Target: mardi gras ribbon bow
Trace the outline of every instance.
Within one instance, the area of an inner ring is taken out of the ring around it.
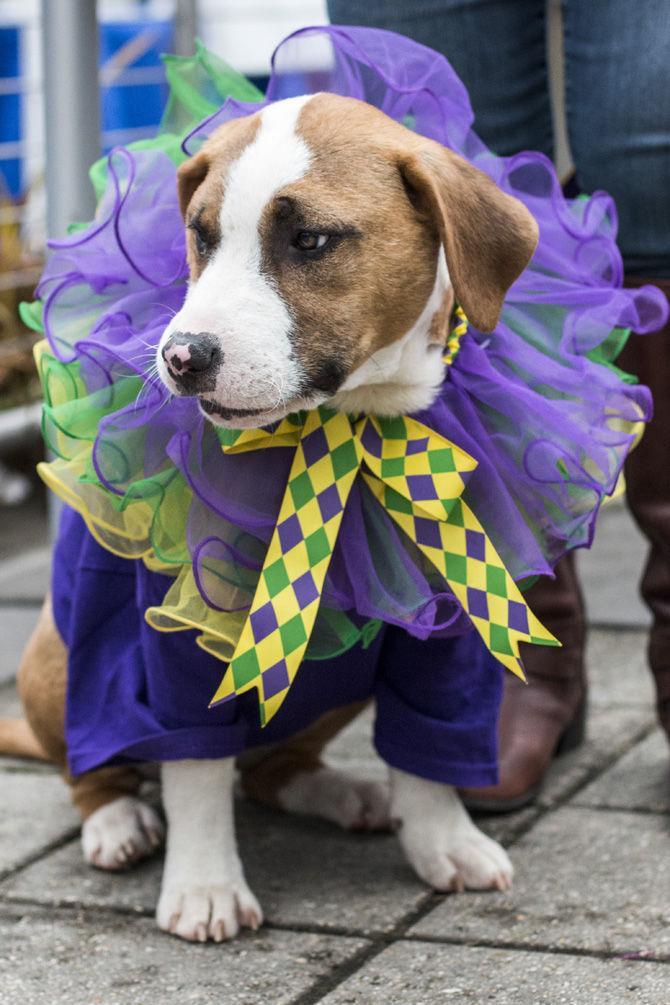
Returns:
[[[518,646],[521,641],[545,645],[559,644],[531,612],[483,528],[462,497],[468,477],[478,463],[459,447],[410,417],[387,419],[366,417],[356,420],[323,407],[306,413],[303,425],[297,425],[294,417],[283,420],[273,432],[261,429],[233,433],[223,445],[224,452],[236,453],[274,446],[295,445],[295,454],[283,500],[249,612],[225,676],[212,700],[213,704],[255,688],[258,692],[262,725],[266,724],[280,707],[304,657],[320,603],[321,594],[349,494],[359,474],[385,510],[443,576],[493,655],[511,671],[524,679]]]

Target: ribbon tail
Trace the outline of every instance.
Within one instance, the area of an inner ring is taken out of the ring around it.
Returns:
[[[278,519],[250,609],[228,669],[211,702],[215,704],[252,689],[258,691],[261,725],[266,725],[281,706],[304,657],[318,611],[324,582],[338,534],[346,502],[361,464],[362,453],[347,416],[319,410],[308,415],[295,455]]]
[[[462,547],[463,535],[457,531],[465,531],[466,584],[449,581],[452,588],[458,587],[458,596],[477,630],[492,653],[506,668],[525,681],[525,675],[519,651],[519,643],[557,647],[561,644],[533,613],[473,511],[461,499],[459,507],[463,528],[452,525],[453,513],[445,527],[445,545]]]
[[[425,520],[420,504],[415,504],[409,512],[406,500],[376,478],[365,475],[366,483],[391,516],[447,581],[489,650],[509,670],[524,681],[525,675],[519,651],[519,642],[559,647],[559,642],[541,623],[527,605],[520,591],[474,513],[461,499],[454,500],[447,519],[435,522],[432,543],[426,543],[416,531],[416,519]]]

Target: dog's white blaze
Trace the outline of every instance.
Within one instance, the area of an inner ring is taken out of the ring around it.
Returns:
[[[254,141],[243,152],[240,157],[230,168],[226,184],[226,191],[220,214],[221,234],[234,236],[237,250],[250,257],[256,264],[260,264],[260,245],[258,227],[265,206],[279,189],[302,178],[311,164],[311,154],[306,143],[296,132],[297,120],[304,105],[313,96],[303,96],[284,100],[268,107],[262,112],[260,129]]]
[[[264,109],[256,137],[229,169],[220,213],[221,243],[198,280],[190,286],[184,305],[171,322],[161,340],[161,347],[174,331],[211,332],[220,338],[224,361],[218,375],[216,388],[206,396],[228,407],[242,409],[271,408],[296,395],[303,375],[298,361],[293,357],[290,337],[291,317],[286,304],[268,277],[261,272],[262,258],[260,223],[264,209],[277,191],[304,176],[311,163],[310,149],[295,130],[301,109],[311,96],[287,99]]]

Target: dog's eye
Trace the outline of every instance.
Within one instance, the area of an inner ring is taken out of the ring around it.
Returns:
[[[319,251],[326,247],[331,239],[331,235],[323,234],[307,231],[301,231],[296,234],[293,242],[296,247],[305,252],[310,252]]]
[[[193,232],[195,245],[197,253],[200,257],[204,257],[210,252],[210,243],[207,233],[196,223],[189,224],[189,229]]]

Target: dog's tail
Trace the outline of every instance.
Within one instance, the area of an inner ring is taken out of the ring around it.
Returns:
[[[11,718],[0,718],[0,756],[8,756],[30,758],[48,762],[51,760],[39,742],[25,719]]]

